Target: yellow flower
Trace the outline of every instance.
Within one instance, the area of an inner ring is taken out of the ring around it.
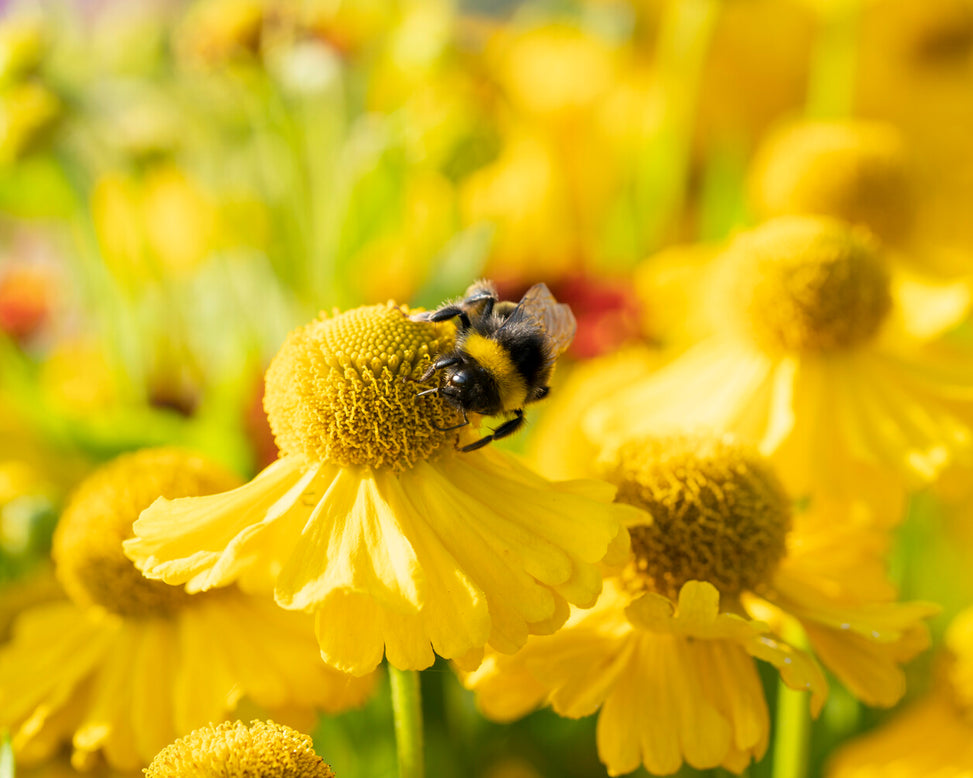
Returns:
[[[786,215],[810,215],[829,216],[868,227],[886,244],[899,244],[909,239],[915,208],[915,193],[905,141],[894,126],[878,122],[854,121],[804,121],[787,125],[765,139],[750,168],[750,199],[758,217],[765,218]]]
[[[35,71],[42,61],[46,50],[46,32],[41,18],[30,14],[11,14],[0,22],[0,84],[8,83],[19,80]]]
[[[973,612],[972,608],[956,617],[947,633],[947,645],[952,655],[946,665],[949,673],[938,679],[932,691],[874,731],[849,743],[834,756],[827,771],[828,778],[955,778],[973,775],[973,693]]]
[[[40,144],[57,121],[62,109],[59,99],[43,84],[33,81],[26,81],[5,87],[0,93],[0,163],[7,164],[15,162]]]
[[[750,169],[751,198],[754,210],[763,218],[785,215],[809,215],[830,216],[868,228],[890,249],[891,291],[896,302],[892,315],[895,324],[909,336],[928,338],[952,329],[967,315],[973,300],[973,277],[968,273],[949,272],[943,259],[951,253],[944,247],[930,243],[914,230],[918,206],[931,192],[929,184],[920,189],[915,177],[917,164],[900,130],[889,123],[850,120],[842,121],[807,121],[791,123],[765,139]]]
[[[13,639],[0,649],[0,726],[9,727],[19,759],[28,764],[47,757],[64,741],[72,740],[75,767],[91,766],[101,757],[116,769],[136,769],[180,734],[211,721],[222,720],[244,697],[263,707],[297,715],[317,709],[336,711],[361,703],[371,688],[371,679],[354,679],[324,666],[309,635],[310,619],[280,610],[269,598],[250,597],[234,587],[203,595],[190,595],[181,589],[143,578],[123,554],[121,545],[138,513],[160,494],[172,497],[207,493],[233,486],[238,479],[201,457],[175,449],[154,449],[123,456],[90,475],[70,500],[55,535],[53,551],[57,573],[71,600],[37,606],[23,613],[15,625]]]
[[[259,50],[265,19],[266,9],[262,0],[200,0],[191,6],[173,35],[173,47],[181,61],[189,64],[214,67],[223,66],[236,60],[244,60]]]
[[[567,617],[568,603],[592,606],[601,588],[600,561],[624,557],[629,543],[611,485],[595,481],[549,483],[492,447],[464,454],[454,450],[461,435],[443,430],[460,422],[460,415],[437,396],[417,397],[417,379],[435,356],[453,346],[453,325],[412,321],[405,310],[390,304],[359,308],[315,321],[291,334],[267,371],[265,405],[282,457],[242,488],[205,498],[159,501],[142,514],[126,550],[148,576],[201,591],[238,581],[249,586],[274,585],[277,602],[285,608],[314,612],[321,653],[329,664],[357,675],[373,670],[383,658],[402,670],[429,667],[436,654],[476,665],[485,644],[507,653],[522,647],[529,633],[553,632]],[[466,428],[461,433],[474,440],[479,434]]]
[[[564,628],[552,636],[534,637],[512,658],[490,653],[479,669],[465,677],[487,716],[510,720],[546,703],[562,716],[579,717],[599,711],[597,749],[611,776],[629,772],[642,765],[652,774],[674,773],[684,762],[700,770],[721,766],[738,773],[763,756],[768,741],[769,714],[753,658],[774,664],[789,687],[809,690],[812,713],[818,713],[826,695],[826,682],[811,654],[792,645],[781,636],[802,630],[817,657],[862,699],[872,705],[892,705],[904,692],[904,676],[899,665],[924,648],[929,638],[922,620],[937,609],[921,603],[895,604],[881,567],[882,538],[849,514],[840,532],[823,531],[820,516],[793,516],[786,495],[764,459],[729,439],[679,437],[664,439],[631,439],[604,460],[610,480],[619,485],[618,499],[646,510],[629,528],[634,553],[630,565],[607,585],[595,609],[574,612]]]
[[[145,770],[146,778],[246,778],[250,776],[265,778],[334,778],[334,773],[328,764],[314,752],[311,738],[288,727],[271,722],[254,720],[247,725],[239,721],[208,725],[186,735],[162,750]]]
[[[903,488],[931,483],[947,467],[968,457],[973,431],[973,369],[968,358],[940,354],[883,338],[883,327],[893,306],[885,257],[871,235],[832,219],[793,216],[776,218],[737,238],[719,258],[711,303],[725,325],[649,377],[606,392],[584,420],[587,435],[599,442],[633,434],[657,434],[693,428],[729,431],[758,446],[763,454],[770,456],[790,493],[803,498],[813,493],[874,498],[888,521],[897,519]]]

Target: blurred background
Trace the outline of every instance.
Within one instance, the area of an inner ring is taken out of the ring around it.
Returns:
[[[326,310],[389,300],[428,308],[459,294],[477,277],[491,277],[509,299],[541,280],[574,309],[580,327],[563,369],[633,344],[677,348],[686,341],[694,271],[722,240],[780,208],[753,180],[763,151],[796,122],[870,120],[888,127],[903,150],[902,183],[885,209],[886,241],[911,256],[925,288],[949,292],[956,307],[968,306],[973,246],[973,2],[965,0],[592,0],[585,2],[449,2],[445,0],[145,0],[0,2],[0,637],[28,604],[59,596],[45,561],[59,508],[74,484],[97,464],[132,448],[171,443],[191,445],[249,477],[277,456],[261,406],[263,370],[289,330]],[[430,774],[517,778],[605,775],[594,749],[594,720],[566,721],[545,710],[509,727],[488,724],[442,662],[424,675]],[[394,775],[394,742],[386,690],[360,711],[320,721],[314,739],[341,778]],[[813,737],[814,775],[837,746],[890,716],[860,707],[837,685]],[[927,525],[905,527],[893,563],[913,571],[946,552]],[[902,577],[906,595],[931,597],[937,586]],[[531,429],[503,444],[518,450],[530,445]],[[929,667],[918,661],[916,695],[923,690]],[[770,775],[769,757],[749,774]]]

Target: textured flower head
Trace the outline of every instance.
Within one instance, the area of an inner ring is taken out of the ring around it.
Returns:
[[[889,275],[878,245],[868,234],[835,220],[804,217],[780,217],[738,237],[723,255],[724,273],[733,278],[727,282],[731,309],[756,343],[770,352],[819,354],[858,347],[875,337],[891,308]]]
[[[240,721],[211,724],[187,734],[162,750],[144,771],[147,778],[247,778],[254,775],[263,778],[334,778],[334,773],[328,764],[314,752],[312,738],[284,725],[256,720],[247,725]]]
[[[309,634],[310,619],[280,610],[269,598],[249,597],[235,587],[201,595],[142,577],[121,549],[139,512],[159,496],[180,497],[233,487],[239,480],[219,466],[191,452],[170,448],[150,449],[123,456],[96,471],[78,487],[63,514],[54,538],[55,571],[72,601],[48,603],[25,611],[15,624],[13,639],[0,649],[0,725],[11,728],[15,749],[24,763],[42,759],[67,740],[73,742],[75,767],[87,767],[102,758],[115,769],[134,769],[146,764],[159,749],[183,732],[227,716],[245,696],[261,707],[298,715],[319,708],[335,712],[363,702],[371,687],[371,678],[355,679],[325,667]]]
[[[773,664],[789,687],[810,692],[811,712],[819,712],[828,688],[816,660],[820,660],[860,698],[873,705],[893,705],[905,691],[901,664],[926,646],[929,637],[922,619],[937,609],[921,603],[896,604],[884,579],[876,534],[845,515],[844,531],[827,534],[819,517],[792,513],[788,499],[766,460],[729,438],[682,436],[659,439],[632,438],[605,457],[608,477],[619,485],[618,498],[644,510],[630,526],[634,561],[608,584],[596,607],[588,611],[574,611],[566,627],[554,635],[534,638],[513,658],[489,653],[482,667],[465,677],[487,715],[501,719],[517,718],[538,705],[549,704],[561,715],[576,717],[600,711],[597,733],[599,755],[613,776],[644,767],[653,774],[669,774],[686,763],[701,770],[720,766],[739,773],[766,750],[769,728],[767,707],[753,658]],[[796,632],[812,651],[787,641]]]
[[[744,592],[762,588],[774,573],[785,552],[785,538],[791,527],[791,507],[783,488],[765,459],[728,439],[686,437],[628,440],[605,461],[606,478],[620,487],[615,499],[644,509],[653,519],[630,528],[634,560],[626,576],[637,589],[659,592],[675,601],[684,584],[692,580],[709,581],[725,596],[738,597]]]
[[[283,455],[245,487],[204,498],[159,501],[141,515],[126,551],[147,575],[200,591],[232,584],[272,587],[281,607],[315,613],[318,644],[327,663],[356,675],[373,670],[385,655],[394,666],[406,669],[429,667],[435,654],[476,665],[486,643],[505,653],[517,650],[531,633],[548,633],[564,623],[569,603],[590,607],[601,589],[600,562],[624,562],[629,540],[622,522],[629,509],[613,503],[614,488],[600,481],[547,482],[492,447],[466,453],[457,451],[458,434],[442,431],[460,419],[438,396],[418,396],[418,378],[433,358],[453,345],[453,325],[413,321],[405,310],[390,304],[363,307],[315,322],[292,333],[268,370],[266,409]]]
[[[884,242],[897,245],[907,239],[914,219],[914,193],[905,142],[894,126],[875,122],[852,121],[794,123],[770,136],[758,152],[750,170],[750,195],[756,212],[765,219],[785,215],[809,215],[830,216],[852,224],[865,226]]]
[[[97,606],[120,616],[132,618],[168,616],[186,606],[191,596],[179,588],[146,579],[123,554],[122,542],[131,535],[131,526],[141,510],[160,496],[177,496],[212,493],[239,485],[239,478],[205,458],[177,449],[158,449],[121,457],[90,475],[76,490],[60,519],[54,538],[52,551],[58,578],[70,598],[81,607]]]
[[[441,431],[460,422],[459,414],[438,396],[417,397],[417,381],[436,354],[451,350],[454,334],[453,325],[412,321],[405,310],[391,304],[359,308],[333,317],[324,317],[292,332],[272,362],[266,376],[265,408],[280,451],[285,455],[301,455],[309,461],[351,467],[406,469],[432,456],[447,443],[455,443],[456,436]]]

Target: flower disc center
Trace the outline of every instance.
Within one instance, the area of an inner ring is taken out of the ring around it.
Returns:
[[[53,553],[58,577],[70,597],[81,606],[97,605],[119,615],[131,618],[169,615],[184,606],[190,598],[207,595],[189,595],[181,588],[145,578],[123,552],[123,541],[132,537],[132,525],[142,511],[161,496],[171,499],[226,491],[239,485],[237,478],[208,460],[186,451],[166,448],[145,450],[122,456],[94,472],[76,490],[60,519],[53,541]]]
[[[618,485],[617,501],[637,506],[651,514],[653,522],[630,528],[634,556],[633,571],[636,585],[676,598],[682,585],[690,580],[709,581],[724,595],[735,596],[766,583],[785,554],[785,539],[791,525],[790,505],[782,487],[764,460],[756,454],[727,440],[684,436],[658,439],[646,438],[632,440],[619,447],[608,464],[608,479]]]
[[[267,371],[264,405],[281,452],[302,455],[310,460],[347,466],[388,467],[402,471],[429,457],[455,436],[442,430],[461,421],[459,414],[437,395],[416,396],[425,387],[417,381],[434,357],[453,348],[454,325],[412,321],[407,311],[390,303],[359,308],[328,318],[319,319],[291,333]]]
[[[731,274],[730,286],[733,304],[742,315],[743,323],[759,346],[769,351],[795,353],[820,353],[852,348],[868,341],[877,333],[892,305],[889,275],[877,243],[867,232],[832,219],[815,217],[780,217],[738,237],[724,255],[724,271]]]
[[[286,726],[272,722],[252,721],[249,725],[236,721],[209,725],[196,730],[179,739],[161,751],[144,772],[148,778],[244,778],[250,776],[261,776],[265,778],[335,778],[329,765],[313,751],[313,739]]]

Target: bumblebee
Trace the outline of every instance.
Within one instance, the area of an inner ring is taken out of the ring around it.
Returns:
[[[461,301],[447,304],[437,310],[413,315],[415,320],[439,322],[455,318],[458,322],[455,346],[451,352],[438,355],[418,381],[425,382],[440,372],[439,385],[421,392],[418,396],[437,394],[463,413],[463,422],[442,431],[457,429],[469,423],[468,412],[491,416],[512,412],[515,417],[502,423],[488,435],[460,449],[465,452],[475,450],[515,432],[525,423],[523,406],[544,398],[549,392],[548,383],[556,360],[572,341],[577,323],[568,304],[558,304],[544,283],[533,285],[518,303],[500,300],[495,287],[488,281],[478,281],[469,288]]]

